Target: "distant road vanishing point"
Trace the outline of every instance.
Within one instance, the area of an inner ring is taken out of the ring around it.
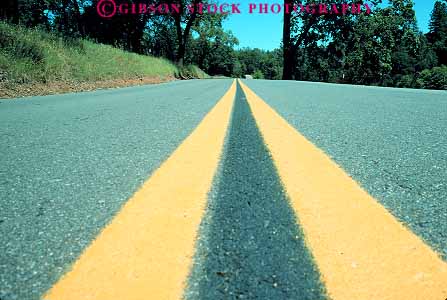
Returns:
[[[447,300],[447,94],[443,91],[426,91],[288,81],[212,79],[170,82],[163,84],[71,94],[0,101],[0,300],[51,300],[280,299],[322,299],[345,300],[366,299]]]

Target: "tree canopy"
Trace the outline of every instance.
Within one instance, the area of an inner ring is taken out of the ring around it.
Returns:
[[[110,18],[99,18],[97,11],[98,0],[5,0],[4,5],[0,9],[0,19],[30,27],[39,26],[67,37],[85,38],[141,54],[148,54],[166,58],[179,64],[194,64],[209,74],[240,77],[249,74],[257,78],[303,80],[402,87],[442,87],[447,85],[444,65],[447,65],[447,0],[436,1],[432,10],[428,34],[424,34],[418,29],[412,0],[368,1],[371,6],[365,7],[363,1],[354,1],[354,5],[360,5],[365,11],[359,14],[350,9],[344,14],[327,14],[323,13],[305,14],[297,12],[286,13],[284,8],[282,44],[275,50],[267,51],[259,49],[237,48],[239,42],[233,33],[225,30],[223,24],[229,16],[224,14],[203,14],[187,10],[188,5],[197,5],[200,0],[172,0],[164,1],[154,0],[144,1],[147,5],[164,3],[177,4],[181,8],[178,13],[165,14],[158,12],[150,14],[118,14]],[[343,0],[284,0],[284,5],[309,5],[319,3],[342,5]],[[135,0],[116,0],[117,6],[121,3],[140,3]]]

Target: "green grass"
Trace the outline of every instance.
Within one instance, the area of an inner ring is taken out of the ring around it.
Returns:
[[[178,73],[176,73],[176,77],[184,78],[185,79],[196,78],[200,78],[202,79],[207,78],[211,78],[211,77],[198,67],[194,65],[187,65],[189,66],[179,67]]]
[[[160,77],[164,78],[177,76],[189,78],[204,78],[208,76],[196,66],[183,67],[181,71],[176,65],[165,59],[132,53],[107,45],[99,44],[86,40],[63,37],[37,29],[31,29],[0,22],[0,79],[15,83],[28,83],[37,82],[42,83],[62,81],[70,81],[81,82],[120,79],[129,79],[145,77]],[[181,76],[186,72],[188,76]]]

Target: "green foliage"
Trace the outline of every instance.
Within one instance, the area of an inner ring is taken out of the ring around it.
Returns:
[[[279,49],[271,51],[266,51],[259,49],[250,49],[247,48],[236,51],[236,57],[237,61],[235,64],[235,68],[233,71],[233,77],[241,77],[244,75],[248,75],[252,74],[253,77],[258,70],[258,76],[262,74],[262,78],[271,79],[281,79],[282,69],[282,54]]]
[[[45,56],[45,50],[39,38],[39,33],[35,31],[33,34],[27,35],[24,28],[18,27],[16,31],[12,31],[10,26],[8,26],[4,23],[0,23],[0,48],[2,48],[4,52],[10,53],[15,59],[28,59],[35,63],[42,62]],[[21,38],[17,38],[17,34]]]
[[[436,67],[430,70],[425,70],[421,72],[421,83],[423,88],[430,89],[442,89],[447,90],[447,66],[442,66],[440,67]]]
[[[194,64],[212,74],[231,75],[234,62],[234,53],[233,46],[238,43],[236,38],[230,33],[222,30],[222,21],[228,16],[221,14],[203,14],[189,13],[185,8],[181,14],[130,14],[126,15],[118,14],[109,19],[99,18],[96,7],[99,0],[86,1],[82,0],[38,0],[34,1],[24,0],[6,0],[8,9],[0,8],[0,19],[11,21],[21,24],[29,28],[37,27],[63,35],[65,39],[70,36],[76,40],[82,38],[105,44],[131,52],[165,58],[177,62],[180,66]],[[177,3],[184,7],[190,4],[197,4],[198,0],[169,0],[162,3]],[[147,5],[160,4],[159,1],[150,0],[143,2]],[[115,0],[116,4],[135,2],[123,0]],[[179,72],[189,74],[189,70]],[[199,1],[203,4],[209,0]]]
[[[197,39],[192,37],[186,61],[189,63],[196,65],[209,74],[216,75],[230,76],[232,75],[235,62],[235,52],[232,48],[239,43],[238,41],[234,36],[231,31],[224,31],[222,27],[223,15],[219,15],[213,16],[207,15],[201,20],[201,25],[193,28],[198,35]]]
[[[233,71],[232,76],[236,78],[242,78],[244,74],[244,71],[243,66],[239,60],[236,60],[233,67]]]
[[[179,67],[178,71],[176,72],[176,76],[177,78],[186,79],[191,79],[195,78],[200,79],[210,78],[210,76],[203,71],[198,67],[193,65],[186,65],[188,66]]]
[[[391,6],[377,9],[373,15],[360,17],[352,20],[352,33],[349,35],[346,50],[345,65],[347,77],[345,78],[346,82],[364,84],[374,84],[386,86],[393,86],[395,83],[395,78],[405,75],[412,74],[416,71],[415,67],[420,50],[421,41],[422,37],[417,32],[414,12],[411,1],[393,1]]]
[[[415,81],[415,77],[411,75],[402,75],[399,80],[398,78],[396,81],[396,87],[403,88],[410,88],[415,87],[416,83]]]
[[[253,74],[253,78],[256,79],[264,79],[264,75],[261,70],[256,70]]]
[[[48,0],[24,1],[6,0],[19,5],[9,5],[9,9],[0,8],[0,18],[34,28],[41,28],[28,31],[17,27],[12,30],[4,25],[0,25],[0,77],[25,82],[32,80],[46,81],[71,79],[86,80],[146,76],[150,74],[174,74],[180,78],[206,77],[206,74],[240,77],[248,74],[269,79],[280,79],[286,73],[290,79],[374,85],[422,88],[442,88],[443,69],[435,68],[447,64],[447,1],[436,1],[431,15],[430,32],[425,35],[418,30],[412,0],[368,1],[373,6],[373,12],[370,16],[349,14],[344,16],[335,15],[315,16],[308,14],[294,14],[290,20],[289,39],[283,39],[284,48],[268,51],[257,49],[234,49],[239,42],[232,33],[224,30],[222,24],[227,16],[219,14],[191,15],[184,12],[179,15],[117,15],[110,19],[99,18],[96,11],[97,0]],[[199,0],[170,0],[166,2],[193,3]],[[158,60],[151,56],[161,57],[178,63],[178,67],[164,60]],[[341,3],[342,1],[320,0],[319,3]],[[115,48],[146,55],[139,57]],[[302,0],[301,4],[315,3],[315,0]],[[99,45],[88,41],[93,41],[112,46]],[[158,3],[154,0],[149,0],[147,4]],[[115,0],[118,4],[127,0]],[[292,4],[296,0],[285,0]]]
[[[50,34],[38,29],[27,29],[23,27],[0,22],[0,70],[6,74],[6,80],[19,83],[32,82],[67,81],[91,81],[113,79],[126,79],[157,76],[173,76],[179,71],[175,65],[163,59],[129,53],[107,45],[97,44],[86,40],[66,39],[54,34]],[[197,69],[193,73],[196,78],[202,76]]]
[[[292,39],[294,55],[293,60],[292,78],[299,80],[334,82],[360,84],[419,88],[430,86],[423,79],[418,75],[424,70],[429,70],[442,63],[442,59],[447,59],[447,54],[442,54],[441,46],[447,47],[443,32],[447,33],[446,4],[436,3],[432,18],[431,32],[426,36],[418,31],[412,0],[394,0],[385,5],[376,6],[371,15],[365,15],[327,16],[315,18],[308,16],[303,16],[292,18]],[[435,36],[438,42],[434,44]]]
[[[447,64],[447,3],[442,3],[441,1],[437,1],[434,6],[431,16],[429,27],[429,33],[426,35],[433,49],[436,53],[440,64]]]

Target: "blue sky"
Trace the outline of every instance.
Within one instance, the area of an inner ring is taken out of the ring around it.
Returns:
[[[247,1],[241,0],[241,14],[236,14],[232,15],[225,21],[224,26],[227,30],[231,30],[239,40],[239,44],[238,48],[246,47],[255,48],[259,48],[267,50],[271,50],[279,47],[282,36],[282,14],[248,14],[248,2],[269,3],[282,3],[282,0],[255,0]],[[419,28],[424,32],[428,32],[428,26],[430,15],[436,0],[413,0]]]

